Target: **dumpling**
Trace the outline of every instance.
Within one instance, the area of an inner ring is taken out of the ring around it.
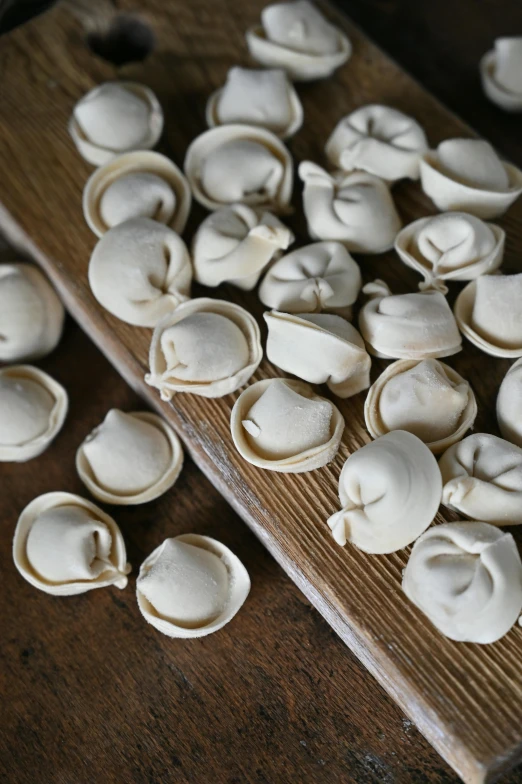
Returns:
[[[205,298],[197,298],[185,303],[169,314],[155,327],[149,354],[150,373],[144,377],[147,384],[159,389],[163,400],[170,400],[176,392],[187,392],[209,398],[220,397],[232,393],[247,382],[259,365],[263,356],[258,325],[253,316],[241,307],[230,302]]]
[[[329,23],[314,5],[306,0],[296,0],[270,5],[263,9],[261,16],[262,24],[249,29],[245,35],[249,51],[253,59],[265,67],[284,68],[293,81],[304,81],[329,77],[340,66],[348,60],[352,51],[351,43],[342,31]]]
[[[287,212],[292,194],[293,182],[293,165],[291,156],[284,144],[272,133],[266,129],[247,125],[232,124],[214,128],[198,136],[189,146],[185,160],[184,168],[195,199],[210,211],[239,202],[258,208],[263,208],[276,213]]]
[[[97,588],[113,585],[121,589],[126,587],[131,566],[127,563],[125,545],[120,529],[112,518],[92,503],[76,495],[63,492],[52,492],[37,497],[23,510],[16,527],[13,544],[13,555],[15,566],[23,577],[33,586],[49,594],[60,596],[76,595]]]
[[[493,356],[513,358],[522,356],[522,273],[513,275],[497,275],[480,277],[467,285],[461,292],[456,301],[454,311],[459,328],[466,338],[485,352]]]
[[[45,356],[55,348],[62,334],[64,318],[64,308],[56,293],[44,275],[34,265],[18,262],[0,264],[0,362],[16,362],[39,358]]]
[[[460,334],[454,317],[445,297],[438,291],[427,291],[393,295],[386,284],[379,279],[363,287],[363,292],[369,296],[369,301],[364,305],[359,314],[359,328],[370,352],[376,356],[387,358],[420,359],[444,357],[457,353],[462,348]]]
[[[319,242],[302,247],[284,256],[269,268],[259,288],[259,298],[266,307],[289,313],[299,313],[327,311],[351,318],[353,304],[357,299],[362,283],[361,273],[357,264],[342,244],[335,242]]]
[[[266,267],[280,256],[294,240],[294,234],[271,213],[256,211],[243,204],[235,204],[212,212],[201,224],[194,237],[192,247],[195,280],[207,286],[217,286],[225,282],[229,282],[244,290],[250,290],[254,288]]]
[[[317,165],[309,161],[304,161],[299,166],[298,173],[304,184],[303,197],[303,206],[310,237],[319,240],[335,240],[343,243],[349,251],[365,254],[373,254],[382,253],[392,248],[396,236],[401,227],[401,221],[387,185],[379,178],[365,172],[342,173],[330,174]]]
[[[79,476],[94,497],[103,502],[118,505],[133,505],[145,503],[161,496],[176,482],[183,464],[183,451],[178,437],[162,418],[150,412],[138,412],[126,413],[112,408],[107,414],[103,422],[94,429],[80,446],[76,454],[76,466]]]
[[[378,104],[371,104],[360,108],[343,118],[338,124],[326,144],[325,152],[334,167],[347,171],[364,170],[390,182],[405,178],[416,180],[419,176],[420,156],[429,149],[426,136],[420,125],[412,118],[394,108]]]
[[[522,36],[514,36],[495,39],[494,49],[485,54],[480,63],[480,70],[484,92],[490,100],[506,111],[515,112],[522,112]]]
[[[420,360],[399,360],[389,365],[372,386],[366,398],[364,411],[366,426],[371,436],[377,438],[390,431],[404,430],[418,436],[436,455],[465,436],[465,432],[472,427],[477,414],[477,406],[475,396],[469,384],[453,369],[435,359]]]
[[[263,127],[284,139],[291,137],[299,130],[303,121],[303,109],[298,96],[284,70],[259,70],[236,67],[230,69],[224,86],[212,94],[207,103],[206,114],[207,123],[211,128],[220,125],[239,123]]]
[[[440,505],[442,485],[440,472],[433,454],[420,439],[408,432],[398,430],[387,434],[364,446],[349,456],[344,465],[339,480],[339,496],[342,509],[330,517],[327,522],[337,543],[343,547],[348,541],[366,553],[383,554],[394,552],[412,543],[433,521]]]
[[[504,249],[505,233],[503,229],[493,224],[487,224],[472,215],[458,212],[449,212],[437,216],[424,218],[415,221],[402,229],[397,236],[395,242],[395,249],[403,262],[421,274],[425,280],[418,285],[421,290],[432,288],[446,294],[448,290],[444,280],[471,280],[494,271],[502,264]]]
[[[414,546],[404,573],[402,587],[407,596],[428,618],[443,635],[455,641],[486,644],[495,642],[505,635],[515,623],[522,609],[522,563],[513,537],[483,522],[458,522],[435,526],[420,537]]]
[[[180,235],[184,230],[190,209],[191,201],[191,192],[186,178],[173,162],[159,153],[141,150],[119,156],[95,171],[86,183],[83,194],[83,210],[86,221],[93,232],[99,237],[111,228],[131,219],[146,217],[167,225]]]
[[[444,484],[443,493],[443,503],[450,508],[471,519],[479,517],[484,521],[496,525],[515,525],[522,524],[522,449],[494,435],[481,433],[468,436],[462,441],[453,445],[442,455],[439,464]]]
[[[293,315],[274,311],[263,314],[269,330],[266,348],[267,358],[283,371],[290,373],[310,383],[318,384],[326,383],[332,392],[342,398],[348,398],[369,387],[371,360],[365,348],[363,339],[355,328],[348,322],[339,316],[331,314],[299,314]]]
[[[436,150],[430,150],[422,157],[420,166],[421,182],[424,191],[441,211],[453,210],[466,212],[483,219],[501,217],[522,192],[522,172],[513,165],[501,161],[494,149],[488,142],[476,139],[450,139],[442,142]]]
[[[154,327],[161,318],[189,298],[192,275],[192,269],[189,254],[185,244],[178,234],[162,224],[148,218],[137,218],[118,225],[106,232],[96,245],[90,259],[88,274],[89,283],[94,296],[103,307],[119,319],[135,326]]]
[[[309,385],[301,381],[278,378],[271,378],[254,383],[243,392],[234,405],[231,416],[231,433],[236,448],[244,459],[258,467],[284,473],[299,473],[313,470],[324,466],[334,458],[338,451],[345,423],[340,411],[328,400],[317,395]]]
[[[155,95],[148,87],[134,82],[106,82],[90,90],[75,106],[69,123],[69,131],[78,150],[84,159],[96,166],[104,165],[121,153],[137,150],[149,149],[155,146],[163,130],[163,112]]]
[[[219,630],[235,616],[247,598],[250,588],[249,575],[240,560],[224,545],[210,537],[193,534],[188,534],[166,539],[141,565],[136,584],[138,606],[145,620],[165,635],[175,638],[195,638],[205,636]]]
[[[56,381],[38,368],[26,365],[20,365],[0,369],[0,462],[24,462],[40,455],[51,443],[62,427],[68,410],[68,398],[65,389]]]
[[[504,377],[497,396],[496,409],[497,420],[500,431],[504,439],[522,447],[522,359],[515,362],[510,368]]]

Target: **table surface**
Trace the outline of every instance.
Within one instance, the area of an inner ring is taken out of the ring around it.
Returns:
[[[352,782],[456,782],[456,777],[308,603],[207,480],[188,460],[178,483],[168,496],[144,507],[116,511],[134,567],[165,537],[191,531],[217,537],[241,557],[252,576],[252,592],[240,615],[219,634],[189,643],[164,638],[142,621],[132,591],[105,590],[71,600],[52,600],[28,586],[13,569],[10,551],[12,531],[19,511],[37,494],[58,489],[85,493],[73,467],[77,446],[112,406],[133,411],[141,402],[75,325],[69,321],[62,343],[53,355],[40,364],[67,387],[72,402],[66,427],[45,455],[24,465],[3,464],[0,470],[0,516],[5,530],[0,545],[2,640],[0,647],[2,718],[0,729],[0,781],[67,784],[126,782],[262,783],[266,784]],[[521,117],[506,116],[488,103],[481,93],[476,63],[496,35],[522,33],[522,9],[514,1],[484,2],[439,0],[435,3],[346,0],[340,4],[378,43],[507,155],[522,164]],[[514,771],[504,782],[522,781],[522,773]]]

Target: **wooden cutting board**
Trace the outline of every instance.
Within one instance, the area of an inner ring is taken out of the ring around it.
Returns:
[[[229,66],[249,63],[243,32],[258,19],[264,0],[240,3],[230,0],[146,1],[140,18],[154,30],[157,45],[147,61],[116,68],[96,57],[86,45],[86,27],[103,29],[114,10],[108,3],[58,8],[2,39],[0,98],[0,228],[20,250],[36,259],[51,277],[73,315],[132,386],[174,425],[198,465],[239,513],[319,611],[465,782],[490,781],[522,760],[522,628],[516,627],[501,641],[489,647],[454,643],[441,637],[401,593],[400,582],[408,550],[388,556],[368,556],[352,547],[337,547],[324,521],[337,507],[337,479],[348,454],[369,441],[363,418],[364,394],[339,404],[348,423],[339,455],[329,467],[304,475],[279,475],[258,470],[239,459],[229,435],[229,414],[237,395],[214,401],[181,394],[165,405],[144,382],[151,331],[128,326],[103,311],[92,297],[87,282],[87,265],[96,240],[82,220],[81,191],[92,168],[80,158],[67,134],[67,122],[75,101],[96,83],[117,77],[140,80],[156,92],[165,110],[166,128],[161,149],[181,165],[188,142],[205,129],[204,110],[207,96],[223,82]],[[296,161],[307,158],[324,164],[323,145],[337,120],[357,106],[370,102],[388,103],[415,116],[426,128],[432,147],[449,136],[470,135],[472,131],[415,83],[343,16],[326,6],[326,13],[347,32],[355,47],[351,61],[328,81],[298,86],[305,110],[305,126],[289,144]],[[466,343],[462,352],[448,361],[473,385],[480,406],[475,430],[497,433],[494,410],[497,388],[510,363],[490,358]],[[359,259],[365,280],[381,277],[397,292],[417,289],[418,278],[392,254]],[[416,184],[402,183],[393,192],[405,223],[436,211]],[[522,199],[501,222],[508,234],[505,271],[515,271],[522,248]],[[260,316],[262,308],[255,295],[224,288],[213,293],[238,301]],[[307,241],[296,184],[295,213],[288,221],[302,245]],[[195,205],[185,237],[188,241],[205,212]],[[264,361],[253,380],[279,374]],[[375,362],[373,379],[385,364]],[[456,518],[444,513],[439,520]],[[132,7],[126,0],[118,8]]]

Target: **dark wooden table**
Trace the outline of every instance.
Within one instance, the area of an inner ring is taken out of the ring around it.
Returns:
[[[133,590],[106,589],[72,599],[55,599],[35,591],[19,577],[11,562],[11,537],[18,513],[35,495],[56,489],[85,493],[73,467],[78,444],[111,407],[137,409],[141,403],[76,326],[70,321],[57,352],[40,364],[67,387],[72,401],[67,425],[46,454],[26,464],[0,465],[0,517],[3,528],[0,550],[1,607],[0,676],[0,780],[14,784],[163,784],[168,782],[198,784],[324,784],[377,782],[403,784],[451,782],[457,779],[292,584],[221,497],[188,460],[177,486],[157,503],[113,512],[124,532],[134,573],[142,560],[163,538],[191,530],[217,537],[231,547],[245,563],[252,577],[252,592],[240,615],[217,635],[189,642],[170,640],[146,625],[139,615]],[[476,62],[495,35],[522,33],[522,8],[512,0],[413,2],[343,0],[342,4],[351,16],[403,65],[508,155],[522,165],[521,117],[508,117],[487,102],[480,90]],[[522,773],[513,772],[505,782],[522,782]]]

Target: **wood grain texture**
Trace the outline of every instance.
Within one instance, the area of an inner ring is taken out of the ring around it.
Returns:
[[[227,427],[235,396],[213,401],[178,395],[171,405],[162,404],[143,382],[150,332],[125,325],[103,312],[95,303],[86,284],[86,269],[94,241],[81,216],[81,190],[91,169],[78,156],[66,132],[67,119],[77,98],[96,83],[115,76],[115,70],[90,55],[84,44],[82,26],[60,8],[12,34],[1,52],[3,73],[2,94],[3,111],[0,198],[3,204],[2,225],[10,237],[32,254],[51,275],[70,310],[129,382],[172,422],[184,439],[195,460],[317,608],[450,764],[469,783],[489,780],[518,762],[522,754],[522,629],[516,629],[494,646],[458,645],[442,638],[400,593],[400,577],[408,552],[372,558],[352,548],[336,547],[324,521],[337,506],[336,489],[340,469],[348,454],[369,440],[362,417],[363,394],[341,405],[348,423],[340,452],[333,464],[312,474],[293,476],[270,475],[243,463],[233,448]],[[230,65],[248,61],[243,39],[244,30],[256,20],[263,3],[257,0],[242,5],[225,0],[162,4],[149,1],[143,15],[155,29],[158,43],[155,53],[142,64],[119,68],[117,75],[145,82],[158,94],[166,113],[166,131],[162,149],[179,163],[190,140],[203,129],[206,96],[222,82]],[[346,29],[354,44],[353,60],[330,81],[300,87],[306,117],[305,128],[289,145],[296,159],[323,160],[322,146],[337,119],[356,106],[371,101],[390,103],[416,116],[425,126],[433,146],[446,136],[467,135],[470,131],[392,63],[341,16],[329,9],[329,14]],[[464,351],[449,361],[474,387],[480,405],[476,429],[497,432],[493,414],[496,391],[509,363],[489,358],[466,344]],[[360,260],[364,278],[383,277],[395,291],[414,290],[418,281],[392,254]],[[400,184],[394,191],[404,221],[433,212],[433,207],[414,184]],[[502,223],[509,233],[505,269],[514,270],[522,247],[522,206],[516,205]],[[243,303],[259,315],[262,310],[254,295],[246,296],[225,288],[217,293]],[[296,214],[290,222],[301,243],[307,242],[296,192]],[[190,236],[204,214],[195,207],[186,236]],[[265,362],[255,378],[277,375]]]

